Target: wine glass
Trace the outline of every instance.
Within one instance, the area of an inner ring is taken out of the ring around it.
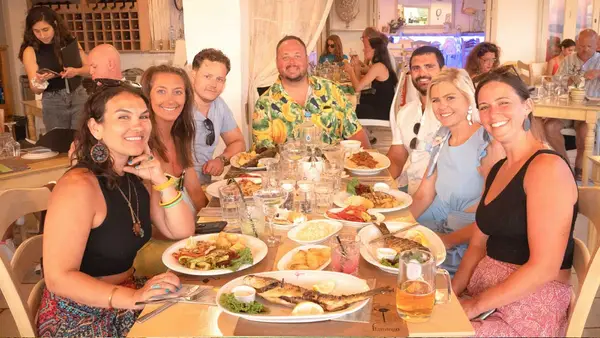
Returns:
[[[288,192],[282,188],[274,187],[270,187],[268,188],[264,188],[258,191],[253,196],[258,199],[262,206],[263,210],[268,222],[269,234],[267,240],[267,247],[273,247],[279,244],[280,240],[275,236],[273,225],[273,220],[278,211],[279,207],[284,203],[287,197]]]

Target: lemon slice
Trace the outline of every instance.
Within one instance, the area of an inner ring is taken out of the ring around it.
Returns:
[[[324,313],[324,311],[322,307],[318,304],[311,302],[302,302],[298,304],[297,304],[293,310],[292,315],[300,316],[305,315],[319,315]]]
[[[327,294],[331,293],[334,289],[336,285],[335,286],[335,281],[331,280],[326,280],[313,285],[313,290],[314,290],[323,294]]]
[[[410,239],[417,242],[426,247],[430,246],[429,245],[429,242],[425,236],[420,231],[416,230],[408,230],[406,233],[405,238]]]

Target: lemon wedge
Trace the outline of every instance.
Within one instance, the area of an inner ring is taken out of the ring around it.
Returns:
[[[301,302],[295,306],[292,312],[292,315],[300,316],[305,315],[319,315],[324,313],[324,309],[319,305],[315,303],[311,302]]]
[[[331,280],[326,280],[313,285],[313,290],[314,290],[323,294],[327,294],[331,293],[334,289],[336,285],[335,286],[335,281]]]
[[[408,239],[410,239],[419,243],[424,246],[428,247],[429,246],[429,242],[423,233],[417,230],[408,230],[405,235],[404,237]]]

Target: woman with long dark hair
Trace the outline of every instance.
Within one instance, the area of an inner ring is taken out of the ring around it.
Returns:
[[[325,48],[319,59],[319,63],[323,63],[327,61],[331,63],[341,63],[345,60],[348,60],[348,56],[344,54],[341,40],[338,35],[330,35],[327,39]]]
[[[153,130],[150,145],[157,155],[162,167],[166,175],[174,178],[177,182],[176,186],[183,192],[185,201],[189,203],[194,212],[206,206],[207,200],[193,166],[192,144],[195,134],[195,125],[193,117],[193,110],[194,98],[192,86],[189,77],[183,69],[166,65],[149,67],[144,73],[141,80],[143,93],[150,101],[151,118],[153,122]]]
[[[349,63],[344,63],[344,69],[349,75],[354,88],[357,92],[362,90],[370,84],[375,93],[367,93],[361,94],[361,100],[356,109],[358,119],[368,119],[389,120],[389,114],[391,105],[395,92],[395,87],[398,81],[397,76],[393,69],[392,64],[387,47],[387,42],[383,39],[378,37],[369,39],[369,43],[365,49],[365,57],[372,60],[372,64],[367,72],[362,78],[358,79],[352,67]]]
[[[138,252],[151,237],[151,225],[155,226],[162,234],[171,239],[185,238],[194,234],[194,218],[187,203],[182,203],[182,193],[176,189],[174,179],[166,177],[160,163],[153,155],[148,144],[152,129],[147,100],[140,91],[124,85],[113,87],[104,85],[89,98],[84,107],[84,117],[77,136],[75,153],[78,163],[59,180],[51,195],[45,226],[43,247],[45,288],[41,301],[37,322],[39,336],[126,336],[142,308],[135,304],[155,296],[178,292],[182,288],[178,277],[171,273],[160,274],[148,280],[134,276],[133,262]]]
[[[80,118],[82,109],[87,97],[86,91],[81,84],[83,75],[87,75],[89,71],[86,54],[59,16],[52,9],[42,6],[34,6],[29,12],[26,18],[24,35],[18,56],[25,68],[30,84],[30,89],[36,94],[43,93],[42,100],[43,121],[47,131],[57,128],[76,129]],[[70,55],[64,53],[75,53]],[[71,62],[67,65],[65,61]]]

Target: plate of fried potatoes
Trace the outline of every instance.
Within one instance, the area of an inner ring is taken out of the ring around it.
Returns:
[[[277,270],[323,270],[331,263],[331,248],[324,245],[305,245],[303,246],[297,247],[291,250],[282,257],[280,259],[277,264]]]

